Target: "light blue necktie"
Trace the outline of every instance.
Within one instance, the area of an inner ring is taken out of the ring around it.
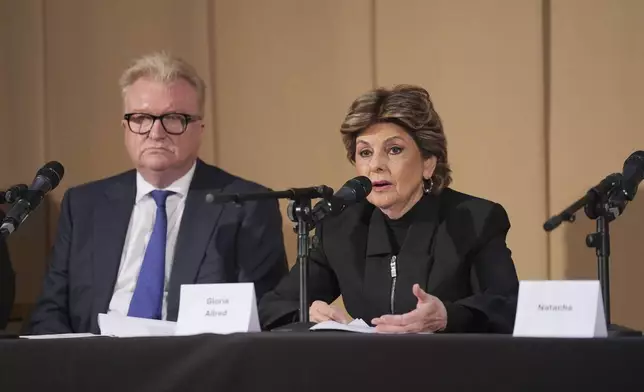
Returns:
[[[167,235],[167,224],[166,201],[167,197],[175,192],[156,190],[150,193],[157,206],[156,217],[152,233],[149,240],[129,309],[128,316],[155,319],[161,319],[165,277],[165,262]]]

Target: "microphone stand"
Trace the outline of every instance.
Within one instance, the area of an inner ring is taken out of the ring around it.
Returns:
[[[558,214],[551,217],[544,224],[544,231],[550,232],[566,221],[575,222],[575,213],[582,208],[589,219],[596,220],[596,231],[586,236],[586,246],[595,249],[597,258],[597,269],[602,295],[605,317],[609,336],[641,336],[642,332],[611,323],[610,302],[610,279],[609,275],[610,255],[610,222],[614,220],[622,213],[626,206],[626,201],[615,204],[609,201],[611,195],[620,188],[622,178],[622,173],[613,173],[608,176],[596,186],[592,188],[581,198]]]
[[[294,230],[297,234],[298,238],[298,248],[297,260],[300,266],[299,277],[300,290],[299,313],[299,323],[304,324],[309,324],[309,303],[307,283],[308,283],[308,272],[309,258],[311,246],[309,233],[315,226],[320,221],[331,211],[330,203],[326,200],[334,192],[331,190],[327,197],[322,197],[326,199],[318,203],[311,209],[311,199],[308,198],[290,201],[287,210],[287,215],[290,220],[295,223]]]
[[[209,194],[205,197],[208,203],[217,203],[234,202],[238,204],[245,201],[272,199],[290,199],[287,211],[288,218],[296,223],[294,228],[298,235],[297,250],[297,261],[300,267],[299,276],[300,293],[299,304],[299,324],[306,326],[309,322],[308,269],[310,249],[310,242],[309,233],[313,228],[317,220],[311,207],[311,200],[318,198],[329,199],[333,194],[333,189],[324,185],[306,188],[294,188],[283,191],[272,191],[242,194]]]
[[[309,322],[309,314],[308,310],[309,306],[308,287],[307,288],[308,278],[308,270],[310,250],[310,240],[309,233],[314,226],[312,216],[311,199],[306,198],[304,199],[294,200],[290,201],[287,210],[287,215],[291,221],[295,223],[294,230],[297,234],[297,261],[300,267],[299,274],[300,295],[299,304],[299,322],[305,324]]]

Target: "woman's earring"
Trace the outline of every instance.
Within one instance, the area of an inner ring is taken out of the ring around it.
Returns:
[[[423,190],[424,194],[429,194],[432,192],[434,183],[432,178],[428,179],[430,180],[423,180]],[[428,187],[428,183],[429,181],[429,185]]]

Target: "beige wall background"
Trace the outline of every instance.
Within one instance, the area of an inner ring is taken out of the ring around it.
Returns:
[[[18,277],[17,314],[25,311],[38,293],[58,213],[58,203],[67,188],[130,168],[122,143],[120,95],[117,78],[133,57],[154,50],[171,50],[193,63],[209,84],[207,133],[201,157],[231,172],[277,189],[322,184],[337,188],[355,173],[345,158],[338,128],[350,103],[358,95],[375,86],[411,83],[427,87],[445,124],[456,189],[500,202],[506,207],[513,225],[508,241],[521,279],[595,278],[596,254],[585,246],[584,237],[593,230],[593,223],[580,214],[575,225],[564,225],[548,236],[541,227],[546,218],[566,207],[607,174],[620,170],[625,157],[644,145],[640,113],[644,103],[644,2],[635,0],[149,0],[0,0],[0,136],[4,146],[0,155],[0,187],[31,180],[36,170],[47,160],[60,160],[66,168],[65,178],[46,205],[33,214],[9,241]],[[612,298],[613,321],[644,330],[643,288],[639,281],[644,275],[644,258],[638,246],[644,235],[644,201],[636,200],[613,226]],[[294,262],[296,238],[285,215],[284,228],[290,261]]]

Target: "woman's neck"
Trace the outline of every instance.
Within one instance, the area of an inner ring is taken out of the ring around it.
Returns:
[[[424,194],[422,187],[418,192],[414,193],[408,200],[403,203],[399,203],[392,206],[388,208],[381,208],[381,211],[389,218],[393,220],[399,219],[405,215],[409,210],[411,210],[422,197]]]

